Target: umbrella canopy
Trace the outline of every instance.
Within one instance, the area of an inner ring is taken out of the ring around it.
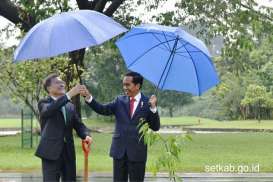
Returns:
[[[145,25],[140,25],[133,28],[116,42],[117,45],[124,59],[128,69],[141,73],[145,78],[157,86],[157,88],[164,90],[173,90],[191,93],[194,95],[200,95],[220,82],[211,59],[210,53],[204,43],[200,40],[194,37],[179,27],[172,27],[150,24],[143,24]]]
[[[106,41],[123,32],[128,31],[123,26],[116,22],[111,18],[101,13],[95,11],[87,10],[78,10],[76,11],[66,12],[55,15],[49,18],[42,21],[36,25],[28,32],[19,45],[15,51],[14,56],[14,62],[18,62],[23,60],[41,58],[46,58],[87,47],[101,44]]]

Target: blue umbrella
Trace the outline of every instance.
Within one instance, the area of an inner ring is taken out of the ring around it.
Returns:
[[[42,21],[33,27],[26,35],[23,39],[20,44],[15,51],[14,56],[14,62],[18,62],[23,60],[41,58],[47,58],[68,52],[91,46],[102,44],[104,42],[123,32],[128,31],[123,26],[116,22],[111,18],[101,13],[95,11],[87,10],[80,10],[68,12],[60,13]]]
[[[200,40],[194,37],[179,27],[172,27],[150,24],[143,24],[145,25],[140,25],[133,28],[116,42],[117,45],[124,59],[128,69],[141,73],[145,78],[157,86],[157,89],[168,90],[173,90],[191,93],[194,95],[200,95],[212,87],[219,83],[219,80],[209,52],[204,43]]]

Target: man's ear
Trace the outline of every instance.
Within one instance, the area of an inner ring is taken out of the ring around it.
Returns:
[[[49,93],[50,87],[49,85],[47,88],[46,86],[46,92]]]
[[[140,84],[139,83],[137,84],[136,85],[139,91],[140,89]]]

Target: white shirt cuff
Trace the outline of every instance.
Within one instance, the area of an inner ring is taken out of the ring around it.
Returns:
[[[150,108],[151,112],[156,113],[157,111],[157,107],[153,108]]]
[[[90,97],[87,101],[86,99],[86,102],[91,103],[93,99],[93,97],[91,95]]]
[[[70,96],[67,94],[66,95],[68,100],[71,100]]]

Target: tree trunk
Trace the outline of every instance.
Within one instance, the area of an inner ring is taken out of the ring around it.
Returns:
[[[28,99],[27,101],[26,99],[25,103],[27,106],[31,111],[34,115],[37,121],[39,121],[40,117],[39,116],[39,112],[35,109],[33,104],[29,103]]]
[[[1,0],[0,3],[0,15],[1,15],[7,19],[12,22],[19,27],[22,31],[27,32],[33,25],[34,27],[35,22],[31,22],[28,20],[32,19],[30,20],[34,19],[29,15],[21,8],[15,5],[12,1],[8,0]]]
[[[74,104],[79,117],[81,118],[79,119],[83,119],[81,117],[81,108],[80,95],[78,95],[72,98],[72,103]]]
[[[172,119],[173,115],[173,107],[169,107],[169,115]]]
[[[244,120],[246,120],[245,112],[246,114],[245,110],[245,106],[242,106],[241,104],[240,108],[240,112],[241,116],[243,119]]]
[[[70,65],[70,69],[65,73],[67,86],[68,86],[68,89],[72,88],[71,82],[72,84],[74,80],[77,79],[79,80],[80,84],[84,84],[82,80],[81,76],[83,72],[82,69],[84,69],[84,65],[83,62],[85,53],[85,49],[81,49],[79,50],[73,51],[69,53],[70,60],[71,64]],[[77,112],[80,118],[81,118],[81,108],[80,95],[79,95],[72,98],[72,101],[75,106]]]
[[[258,120],[260,124],[261,122],[261,105],[259,101],[258,108]]]

